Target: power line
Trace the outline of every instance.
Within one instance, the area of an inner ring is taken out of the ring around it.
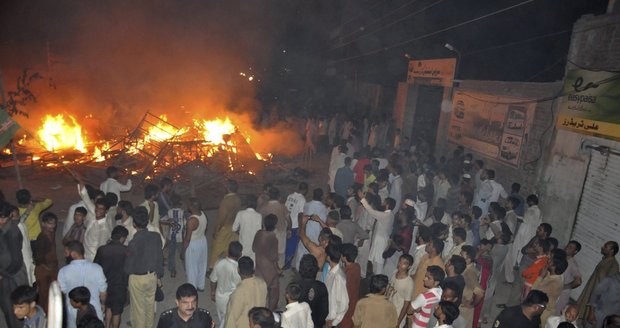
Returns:
[[[479,53],[489,51],[520,44],[538,40],[546,38],[560,35],[565,34],[571,32],[571,30],[562,30],[564,31],[553,32],[546,34],[537,36],[523,40],[516,41],[500,45],[498,45],[482,49],[464,53],[463,52],[462,57],[474,55]]]
[[[531,76],[527,79],[525,80],[528,82],[532,80],[542,74],[548,71],[553,68],[557,65],[561,63],[562,63],[566,56],[562,55],[552,64],[546,67],[540,71]]]
[[[495,15],[499,14],[530,3],[534,2],[536,0],[527,0],[517,4],[480,16],[476,18],[472,19],[438,30],[410,39],[385,47],[357,55],[349,57],[334,61],[334,64],[343,62],[371,55],[394,48],[400,46],[413,42],[451,30]]]
[[[406,3],[384,15],[380,17],[375,19],[367,25],[372,25],[389,16],[403,8],[418,1],[419,0],[413,0],[411,1]],[[355,18],[348,21],[342,24],[342,26],[344,26],[349,23],[356,20],[361,14],[355,17]],[[359,32],[357,31],[356,31],[349,34],[340,37],[341,39],[346,38],[355,34]],[[382,3],[380,2],[367,9],[367,11],[370,11]]]
[[[431,8],[446,0],[439,0],[417,11],[413,12],[377,29],[370,32],[362,35],[358,37],[343,44],[341,44],[333,48],[329,49],[329,51],[337,50],[354,42],[367,37],[385,29],[394,25],[410,17],[415,16],[426,11]]]
[[[359,15],[356,15],[352,18],[341,24],[343,26],[344,26],[354,21],[363,15],[361,14],[357,14]],[[386,0],[382,0],[384,1],[377,1],[377,3],[366,10],[370,11],[384,2],[386,2]],[[354,0],[355,3],[356,0]]]

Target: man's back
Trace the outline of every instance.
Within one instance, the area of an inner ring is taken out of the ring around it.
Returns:
[[[68,265],[60,269],[58,276],[58,280],[61,290],[67,297],[67,312],[69,316],[68,321],[68,327],[75,327],[75,320],[76,310],[69,305],[68,294],[75,287],[83,286],[88,288],[91,295],[90,302],[96,310],[99,318],[103,318],[100,302],[100,293],[107,291],[107,281],[103,271],[100,265],[82,259],[80,260],[74,260]]]
[[[281,326],[285,328],[291,327],[300,328],[305,328],[314,327],[311,315],[311,310],[309,306],[306,302],[294,302],[286,305],[286,311],[282,313],[282,317]]]
[[[127,250],[127,258],[125,262],[125,272],[128,274],[143,274],[147,272],[157,272],[157,276],[159,277],[163,276],[163,264],[162,243],[160,235],[158,233],[145,230],[139,230],[129,244]]]
[[[211,282],[217,283],[216,297],[228,297],[234,290],[240,281],[241,280],[237,270],[238,266],[238,262],[228,257],[221,259],[216,263],[210,277]]]
[[[242,280],[232,294],[231,293],[227,309],[225,327],[228,328],[245,327],[248,323],[247,315],[249,310],[254,307],[262,307],[266,306],[267,296],[267,286],[264,280],[257,277],[250,277]]]
[[[95,257],[94,262],[100,265],[107,279],[108,285],[127,285],[127,274],[120,268],[124,268],[127,252],[127,247],[122,244],[112,242],[99,248]]]
[[[368,294],[367,296],[359,300],[356,306],[353,316],[353,322],[356,327],[366,328],[375,327],[395,327],[397,323],[396,307],[386,299],[384,295]]]
[[[328,293],[326,286],[320,281],[312,279],[302,279],[299,283],[302,288],[302,294],[299,302],[305,302],[309,304],[311,311],[311,316],[314,323],[315,327],[323,327],[329,310]]]

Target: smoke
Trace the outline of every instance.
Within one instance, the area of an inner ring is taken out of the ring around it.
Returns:
[[[271,47],[277,34],[277,17],[272,17],[269,2],[256,0],[208,1],[195,0],[179,1],[80,1],[60,0],[58,5],[50,5],[51,1],[38,1],[48,3],[48,11],[39,17],[48,28],[46,32],[50,51],[49,56],[40,56],[46,47],[42,44],[37,55],[31,53],[32,45],[25,46],[32,61],[30,67],[43,67],[43,71],[52,81],[40,83],[34,90],[40,100],[37,104],[28,108],[32,118],[19,121],[31,130],[36,129],[43,114],[69,113],[77,117],[93,139],[111,137],[136,126],[140,119],[147,110],[157,115],[166,114],[171,123],[180,126],[190,126],[193,119],[209,119],[229,115],[242,130],[249,129],[254,141],[261,140],[261,148],[267,148],[275,134],[299,140],[298,134],[279,126],[269,129],[262,129],[258,126],[263,108],[255,98],[255,91],[264,67],[268,66]],[[293,154],[301,145],[298,141],[291,143],[292,147],[283,148],[275,143],[286,154]],[[50,63],[41,62],[42,57],[48,57]],[[248,78],[251,74],[255,77],[251,82]]]

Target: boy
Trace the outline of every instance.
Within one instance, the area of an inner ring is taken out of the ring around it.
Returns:
[[[403,319],[405,318],[414,288],[414,284],[413,279],[409,276],[409,272],[414,260],[412,256],[408,254],[402,254],[399,259],[397,270],[392,277],[390,281],[390,289],[388,298],[395,307],[398,317],[396,326],[400,327],[404,327],[406,323]]]
[[[536,251],[536,259],[533,264],[528,267],[522,272],[522,276],[525,281],[522,292],[522,299],[527,295],[545,267],[547,266],[549,259],[548,255],[550,246],[549,242],[545,239],[539,239],[534,243],[533,247]]]
[[[311,315],[311,311],[309,305],[304,302],[299,302],[302,294],[302,287],[297,283],[293,282],[288,285],[286,289],[285,296],[287,302],[286,309],[282,314],[281,319],[281,326],[284,327],[309,328],[314,326]]]
[[[10,293],[11,299],[13,306],[13,313],[19,320],[23,320],[24,328],[43,328],[47,327],[46,322],[47,324],[45,313],[42,307],[36,304],[37,294],[36,288],[25,285],[18,287]]]
[[[238,261],[242,254],[242,245],[237,240],[229,243],[227,257],[217,261],[210,275],[211,300],[215,302],[219,321],[220,321],[219,327],[223,328],[226,315],[226,309],[230,297],[241,280],[241,278],[238,273]]]
[[[432,265],[427,268],[423,283],[425,288],[429,290],[418,295],[415,300],[410,303],[411,305],[408,312],[412,317],[413,323],[413,328],[425,328],[427,327],[432,310],[435,304],[439,303],[441,298],[442,290],[440,286],[445,277],[445,272],[440,266]]]
[[[16,192],[16,199],[17,199],[20,217],[25,218],[20,220],[25,223],[30,241],[34,241],[38,236],[41,231],[41,228],[38,220],[41,213],[52,205],[52,199],[37,200],[33,199],[29,190],[25,189],[21,189]]]
[[[89,317],[93,317],[97,318],[97,313],[90,301],[91,296],[90,292],[87,287],[81,286],[72,289],[69,293],[70,304],[73,308],[77,310],[76,323],[77,326],[80,326],[80,322],[89,318]]]
[[[181,207],[181,197],[174,193],[171,197],[172,208],[168,210],[166,220],[162,220],[162,225],[166,225],[169,226],[168,244],[168,268],[171,278],[176,278],[176,257],[177,249],[180,249],[181,244],[183,241],[183,233],[185,230],[186,215],[184,211]]]
[[[56,215],[50,212],[45,212],[40,217],[41,232],[37,238],[33,243],[33,256],[35,265],[35,275],[38,288],[40,291],[40,297],[39,302],[44,311],[48,312],[48,296],[51,283],[56,280],[59,268],[56,252],[55,234],[58,220]]]
[[[84,222],[87,215],[87,209],[82,206],[75,208],[74,217],[74,223],[66,234],[63,238],[63,244],[67,243],[74,240],[78,241],[83,244],[84,242],[84,235],[86,230],[86,226]]]

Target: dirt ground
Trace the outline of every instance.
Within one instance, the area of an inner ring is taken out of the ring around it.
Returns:
[[[303,162],[301,156],[296,158],[281,158],[275,157],[272,164],[255,176],[238,176],[240,193],[252,193],[257,195],[261,192],[263,183],[271,182],[280,190],[282,201],[289,194],[296,189],[298,183],[303,181],[308,183],[310,190],[319,187],[326,188],[329,154],[317,154],[311,162]],[[23,187],[30,190],[34,198],[50,198],[55,202],[49,210],[57,214],[60,220],[57,231],[57,240],[61,239],[62,226],[70,206],[79,200],[75,181],[67,171],[57,168],[53,169],[37,167],[21,167]],[[208,227],[215,227],[217,215],[217,205],[225,193],[223,176],[212,183],[196,188],[194,193],[201,201],[208,217]],[[176,278],[171,278],[167,271],[163,280],[165,297],[164,301],[157,304],[156,319],[157,321],[161,312],[175,306],[174,295],[178,286],[185,282],[185,274],[182,262],[177,261],[177,274]],[[14,167],[0,168],[0,188],[9,202],[15,203],[15,191],[19,189]],[[87,183],[97,186],[105,179],[104,167],[84,167],[76,168],[85,178]],[[143,188],[145,183],[134,180],[134,185],[132,191],[122,194],[122,198],[136,204],[143,201]],[[191,182],[197,177],[181,177],[175,184],[175,191],[185,198],[191,196]],[[215,304],[209,299],[209,287],[199,295],[199,306],[209,310],[217,323],[219,323],[215,309]],[[287,270],[281,282],[282,295],[285,287],[294,276],[293,271]],[[57,252],[59,263],[65,262],[61,243],[57,243]],[[295,168],[302,168],[308,171],[309,177],[304,177],[294,174]],[[129,313],[129,308],[125,308],[122,327],[128,327]],[[212,239],[212,230],[207,230],[209,245]],[[0,312],[0,328],[5,326],[4,320]],[[284,308],[285,302],[282,296],[279,305]],[[164,249],[164,257],[167,258],[167,249]]]

